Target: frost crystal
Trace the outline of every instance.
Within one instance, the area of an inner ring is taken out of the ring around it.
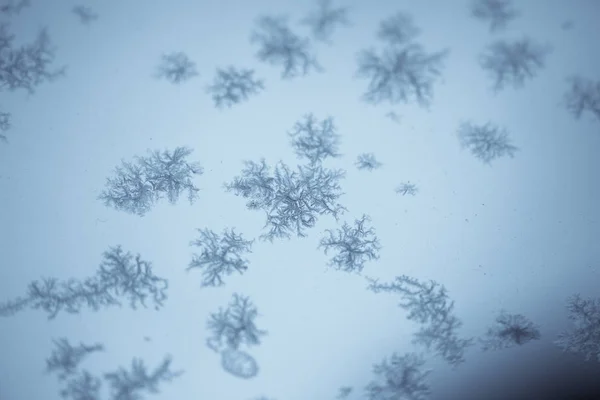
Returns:
[[[160,382],[169,382],[183,374],[183,371],[171,371],[170,367],[172,359],[168,355],[159,366],[153,371],[149,373],[142,359],[132,359],[131,372],[121,367],[117,371],[105,374],[104,377],[108,382],[111,388],[112,395],[112,399],[117,400],[138,400],[142,398],[141,392],[157,393]]]
[[[242,274],[248,269],[248,261],[242,258],[243,254],[251,252],[251,248],[254,241],[244,240],[241,234],[237,234],[233,228],[224,230],[221,236],[214,232],[207,229],[199,230],[200,238],[195,240],[191,244],[200,248],[201,252],[194,255],[187,270],[195,268],[202,269],[202,286],[220,286],[224,285],[223,279],[225,275],[230,275],[236,272]]]
[[[358,156],[355,165],[359,170],[366,170],[371,171],[380,168],[383,164],[377,160],[373,153],[363,153]]]
[[[162,152],[154,151],[148,157],[136,157],[136,163],[122,161],[122,165],[115,169],[115,177],[107,178],[105,189],[98,198],[104,202],[106,206],[112,207],[118,210],[143,216],[161,199],[166,196],[170,204],[175,204],[184,191],[188,191],[188,199],[191,205],[197,198],[199,189],[192,183],[192,177],[203,173],[202,167],[197,163],[190,163],[186,159],[193,151],[187,147],[178,147],[173,151],[166,150]]]
[[[496,159],[505,156],[510,156],[512,159],[519,148],[511,144],[507,130],[489,122],[483,125],[476,125],[470,122],[464,122],[459,128],[457,134],[461,147],[469,150],[476,157],[487,164]]]
[[[66,69],[64,66],[56,69],[51,69],[51,66],[54,62],[56,49],[52,44],[48,33],[46,29],[41,29],[33,43],[19,46],[14,46],[15,35],[8,32],[9,26],[7,23],[0,23],[0,92],[4,90],[14,91],[20,89],[24,89],[30,94],[34,93],[36,87],[45,82],[50,82],[59,77],[64,76]]]
[[[387,102],[391,104],[407,103],[413,98],[421,107],[428,107],[433,99],[433,85],[440,75],[446,55],[445,51],[434,53],[426,53],[421,44],[409,44],[401,48],[391,46],[378,53],[374,49],[363,50],[358,57],[358,67],[357,76],[369,79],[368,89],[362,96],[363,100],[372,104]]]
[[[418,188],[416,184],[413,184],[409,182],[405,182],[400,184],[395,190],[395,192],[404,196],[409,195],[415,196],[418,191]]]
[[[81,343],[77,346],[72,346],[66,338],[61,338],[61,339],[53,341],[56,347],[52,352],[51,356],[46,361],[46,371],[50,373],[58,371],[58,376],[60,380],[64,380],[76,373],[80,363],[92,352],[103,351],[104,347],[100,344],[88,345]]]
[[[462,326],[462,322],[454,315],[454,302],[449,300],[445,287],[434,281],[426,282],[421,282],[413,278],[404,275],[398,277],[391,283],[382,284],[375,280],[369,278],[370,284],[368,288],[375,293],[386,292],[399,293],[404,301],[398,305],[409,313],[407,319],[418,322],[422,327],[414,336],[413,342],[425,346],[428,350],[432,350],[452,366],[456,366],[464,362],[464,353],[467,347],[472,345],[472,339],[459,338],[457,334],[458,329]]]
[[[254,321],[258,315],[258,310],[248,297],[237,294],[233,294],[233,299],[225,310],[221,308],[217,313],[212,313],[207,323],[207,328],[212,332],[212,336],[207,340],[207,346],[217,352],[226,349],[237,350],[243,344],[249,346],[259,345],[261,341],[261,337],[267,335],[267,331],[261,330],[256,327]]]
[[[498,92],[509,86],[518,89],[523,87],[527,81],[533,79],[541,70],[544,67],[546,58],[551,51],[551,47],[538,44],[527,38],[511,42],[500,40],[493,42],[480,56],[480,65],[489,75],[494,81],[493,88],[494,92]]]
[[[331,44],[331,37],[335,29],[339,25],[349,26],[348,16],[348,8],[342,7],[335,8],[332,6],[333,0],[318,0],[318,11],[310,13],[307,17],[302,20],[302,24],[306,25],[310,28],[314,39]]]
[[[207,88],[208,93],[211,93],[216,108],[221,108],[226,107],[230,108],[234,105],[247,100],[251,95],[255,95],[264,90],[264,81],[254,78],[254,70],[248,69],[237,69],[231,65],[227,69],[217,69],[217,73],[212,85]]]
[[[94,21],[98,19],[98,14],[96,13],[89,7],[81,5],[72,7],[72,11],[75,15],[79,17],[81,24],[87,25]]]
[[[569,318],[573,323],[574,327],[572,330],[561,333],[555,343],[565,351],[583,354],[586,360],[590,360],[595,357],[600,363],[600,298],[596,298],[582,299],[579,295],[575,295],[568,300],[567,308],[569,312]]]
[[[433,99],[433,85],[440,76],[444,61],[448,52],[444,50],[433,53],[426,52],[422,45],[412,40],[420,33],[412,21],[412,17],[408,14],[401,12],[381,22],[377,37],[387,45],[379,52],[374,49],[367,49],[360,52],[358,56],[358,64],[357,77],[369,79],[368,90],[362,96],[363,100],[372,104],[387,102],[391,104],[406,103],[414,99],[421,107],[428,108]]]
[[[287,18],[283,17],[279,17],[263,16],[256,21],[258,26],[251,36],[251,43],[259,43],[259,49],[255,56],[261,61],[276,66],[281,66],[283,69],[281,75],[282,79],[292,79],[297,77],[307,75],[312,68],[317,71],[321,70],[312,49],[309,39],[301,37],[292,32],[288,26]]]
[[[314,227],[319,215],[329,214],[336,218],[346,209],[337,202],[342,193],[339,181],[345,176],[341,170],[331,170],[324,168],[319,164],[298,167],[297,171],[292,171],[288,166],[280,162],[272,172],[265,162],[261,159],[260,163],[249,161],[245,162],[246,166],[242,172],[241,176],[235,177],[231,183],[225,184],[225,189],[237,195],[248,199],[247,208],[255,210],[263,210],[266,214],[265,228],[269,230],[259,239],[272,241],[278,238],[289,238],[293,235],[305,238],[307,229]]]
[[[403,12],[399,12],[394,15],[382,21],[379,28],[377,35],[379,39],[392,45],[403,45],[409,43],[420,34],[420,30],[415,25],[412,16]]]
[[[489,22],[490,26],[490,30],[492,33],[503,30],[505,29],[509,22],[519,16],[519,13],[512,6],[512,0],[474,0],[471,5],[471,12],[472,16],[483,21]]]
[[[292,140],[291,143],[298,158],[306,158],[312,164],[323,162],[327,157],[336,158],[340,156],[338,149],[340,140],[340,136],[334,123],[333,116],[320,121],[311,113],[304,116],[303,120],[297,122],[288,134]]]
[[[153,274],[150,262],[142,260],[140,255],[134,256],[129,252],[125,253],[119,245],[111,248],[103,254],[104,259],[95,276],[86,279],[82,281],[71,279],[62,282],[55,278],[44,278],[42,282],[34,281],[28,285],[28,296],[0,304],[0,316],[11,316],[28,306],[34,309],[42,309],[47,313],[49,319],[55,318],[58,313],[62,311],[73,314],[79,313],[86,306],[96,311],[102,307],[121,306],[120,298],[128,298],[131,307],[135,309],[139,303],[146,308],[146,300],[150,297],[158,311],[167,297],[166,292],[168,281]]]
[[[426,380],[430,371],[422,369],[425,363],[421,357],[413,353],[402,356],[395,353],[388,360],[384,359],[380,364],[376,364],[372,369],[377,378],[365,387],[367,400],[394,400],[398,399],[424,400],[429,398],[430,391],[430,387]]]
[[[336,269],[348,272],[354,272],[361,273],[366,262],[372,260],[377,260],[379,257],[380,244],[373,227],[368,227],[367,224],[370,220],[369,216],[363,215],[360,219],[356,219],[353,227],[346,223],[343,224],[342,228],[335,231],[331,230],[326,231],[328,235],[320,240],[319,248],[324,248],[325,255],[331,250],[335,251],[335,256],[330,260],[329,265]]]
[[[583,113],[588,113],[592,115],[598,120],[600,121],[600,81],[594,81],[581,77],[575,76],[570,78],[569,79],[570,87],[568,92],[564,96],[564,102],[567,109],[575,118],[580,118]]]
[[[101,400],[100,391],[102,384],[101,379],[93,375],[84,369],[76,376],[68,380],[65,387],[60,392],[61,397],[65,399],[76,400]]]
[[[518,314],[509,314],[502,312],[496,319],[496,326],[489,328],[486,334],[486,338],[480,340],[483,350],[497,350],[507,348],[516,345],[522,345],[533,340],[539,340],[541,336],[539,329],[528,319],[522,315]]]
[[[171,53],[162,55],[161,62],[158,67],[155,75],[158,79],[163,78],[174,84],[180,84],[198,75],[196,68],[196,64],[183,52],[173,52]]]

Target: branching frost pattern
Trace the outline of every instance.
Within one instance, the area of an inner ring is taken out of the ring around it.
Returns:
[[[101,400],[100,392],[103,382],[101,378],[93,375],[88,371],[80,368],[80,364],[87,355],[93,352],[103,351],[104,347],[100,344],[71,346],[66,338],[54,342],[57,347],[46,361],[48,373],[58,373],[59,380],[65,383],[60,392],[62,398],[70,400]],[[103,374],[103,377],[110,387],[111,400],[143,400],[143,393],[158,393],[160,382],[170,381],[181,375],[184,371],[171,371],[171,356],[166,356],[160,365],[150,373],[142,359],[136,358],[132,359],[131,372],[122,367],[115,371]]]
[[[488,329],[484,338],[480,339],[483,350],[498,350],[511,347],[515,345],[522,345],[534,340],[539,340],[541,336],[539,328],[531,321],[523,315],[517,314],[509,314],[503,311],[496,319],[496,324]]]
[[[341,229],[333,230],[326,230],[327,235],[320,240],[319,248],[323,248],[326,255],[331,251],[336,254],[329,260],[329,265],[338,270],[361,273],[367,261],[375,260],[379,259],[379,251],[381,247],[374,228],[368,225],[370,221],[369,216],[363,215],[360,219],[356,219],[353,226],[345,222]]]
[[[291,79],[302,76],[306,76],[311,70],[321,71],[322,69],[317,61],[309,39],[301,37],[296,34],[289,28],[287,18],[282,17],[262,16],[257,21],[257,27],[251,35],[251,43],[258,43],[259,49],[255,56],[261,61],[276,66],[281,66],[283,69],[281,75],[281,79]]]
[[[83,370],[75,376],[67,381],[65,386],[59,391],[62,398],[70,400],[101,400],[100,392],[102,385],[102,380],[99,378],[93,375],[87,370]]]
[[[365,170],[372,171],[379,168],[384,164],[378,161],[373,153],[362,153],[357,157],[357,161],[355,162],[355,166],[360,170]]]
[[[429,398],[430,392],[430,386],[427,380],[430,371],[424,369],[425,361],[419,355],[412,353],[401,355],[395,353],[388,359],[384,359],[381,363],[374,365],[373,370],[375,377],[365,388],[367,400],[394,400],[398,399],[417,400],[425,400]]]
[[[60,380],[64,380],[76,374],[80,364],[90,353],[96,352],[104,350],[104,346],[100,344],[87,345],[83,343],[73,347],[66,338],[61,338],[53,341],[56,348],[53,350],[50,357],[46,359],[46,372],[51,373],[57,373]]]
[[[87,25],[94,21],[98,19],[98,14],[93,11],[90,7],[81,5],[77,5],[72,8],[72,12],[79,18],[82,24]]]
[[[565,351],[581,354],[588,360],[595,359],[600,363],[600,298],[590,298],[584,299],[580,295],[576,295],[569,298],[567,308],[569,314],[569,318],[573,324],[573,328],[560,334],[555,343]]]
[[[390,45],[404,45],[410,43],[420,34],[420,30],[414,23],[412,16],[404,12],[399,12],[386,19],[381,22],[377,34],[378,39]]]
[[[207,90],[212,96],[215,107],[220,108],[226,107],[230,108],[234,105],[242,102],[248,100],[250,96],[256,95],[265,89],[263,80],[254,77],[254,70],[250,69],[237,69],[231,65],[227,69],[218,68],[213,84],[209,86]]]
[[[564,102],[567,109],[574,117],[578,119],[585,113],[589,113],[599,121],[600,121],[600,80],[596,81],[577,76],[569,78],[570,89],[564,96]]]
[[[518,150],[518,148],[512,144],[506,129],[489,122],[483,125],[477,125],[471,122],[463,122],[459,128],[457,134],[461,148],[467,149],[477,158],[486,164],[490,164],[495,159],[506,156],[513,158]]]
[[[372,48],[361,51],[358,56],[358,65],[357,76],[369,80],[368,88],[362,97],[364,101],[373,104],[387,102],[391,104],[406,103],[413,99],[421,106],[428,108],[433,99],[433,86],[441,74],[441,70],[448,52],[445,50],[432,53],[427,53],[421,44],[417,43],[412,40],[418,33],[417,29],[412,23],[412,18],[407,14],[399,13],[391,18],[383,21],[380,25],[378,35],[381,40],[386,42],[386,46],[379,52]]]
[[[163,78],[174,84],[179,84],[189,80],[197,76],[198,74],[195,63],[183,52],[172,52],[161,56],[161,61],[157,69],[156,76],[158,79]]]
[[[171,364],[172,360],[170,356],[166,356],[163,360],[153,371],[149,372],[145,364],[142,359],[134,358],[131,364],[131,372],[121,366],[117,371],[103,374],[110,387],[111,395],[112,400],[141,400],[143,392],[152,393],[158,393],[159,385],[163,382],[169,382],[183,374],[183,371],[171,371]]]
[[[491,32],[494,33],[505,29],[509,22],[510,22],[519,16],[519,12],[515,10],[511,0],[473,0],[470,7],[471,15],[475,18],[489,23]]]
[[[395,190],[396,193],[404,196],[409,195],[414,196],[418,193],[418,189],[417,185],[408,181],[409,182],[404,182],[399,185],[398,186]]]
[[[245,240],[241,234],[236,233],[234,229],[225,229],[221,235],[207,229],[199,229],[200,238],[195,240],[191,244],[199,248],[201,252],[194,254],[187,270],[198,268],[202,270],[202,286],[220,286],[224,285],[224,276],[228,276],[236,272],[243,274],[248,268],[248,260],[242,258],[243,255],[251,252],[253,240]]]
[[[235,293],[232,300],[226,309],[220,308],[218,312],[211,314],[206,326],[212,335],[207,341],[208,347],[218,352],[227,349],[238,350],[242,344],[248,347],[261,344],[261,337],[267,335],[267,331],[258,329],[254,321],[258,315],[258,310],[249,297]]]
[[[340,180],[345,176],[342,170],[329,170],[318,164],[298,167],[295,171],[282,162],[278,163],[272,172],[263,159],[259,162],[247,161],[241,175],[235,178],[231,183],[225,184],[225,189],[237,195],[248,199],[247,208],[255,210],[263,210],[266,214],[266,222],[264,228],[268,231],[259,237],[261,240],[288,239],[293,235],[300,237],[306,237],[306,230],[315,226],[318,216],[326,214],[331,215],[337,219],[338,215],[344,212],[345,208],[336,202],[342,194]]]
[[[53,81],[57,78],[64,75],[66,71],[66,67],[62,67],[54,69],[52,66],[55,60],[55,48],[52,44],[48,33],[46,29],[40,30],[33,43],[17,46],[14,45],[15,35],[9,32],[9,25],[5,23],[0,23],[0,91],[6,90],[13,91],[20,89],[24,90],[31,94],[35,91],[36,87],[45,82]]]
[[[348,19],[348,7],[333,7],[333,0],[318,0],[318,10],[312,12],[302,20],[302,24],[306,25],[310,28],[313,38],[316,40],[331,44],[331,38],[337,26],[348,26],[350,23]]]
[[[340,136],[335,125],[333,117],[328,117],[320,121],[311,113],[304,116],[304,118],[296,123],[293,128],[288,134],[291,139],[291,144],[298,158],[305,158],[312,164],[320,163],[329,158],[336,158],[341,156],[338,150],[340,142]]]
[[[542,70],[545,65],[546,59],[551,51],[551,47],[539,44],[528,38],[525,38],[511,42],[500,40],[496,41],[489,45],[484,52],[480,55],[479,62],[482,69],[487,72],[490,77],[493,81],[493,89],[496,93],[508,87],[512,87],[518,89],[524,87],[525,83],[533,78]]]
[[[61,312],[76,314],[86,307],[96,311],[103,307],[121,306],[121,298],[128,299],[131,308],[135,309],[139,304],[146,308],[146,301],[150,298],[156,310],[162,307],[167,295],[168,281],[153,274],[150,262],[142,260],[140,255],[135,256],[129,252],[124,252],[119,245],[111,248],[103,254],[104,259],[95,276],[80,281],[73,279],[61,281],[55,278],[45,278],[41,281],[34,281],[28,285],[28,293],[26,297],[22,297],[0,304],[0,316],[10,316],[28,307],[35,309],[41,309],[48,314],[48,319],[53,319]]]
[[[399,306],[408,312],[407,319],[421,323],[421,328],[414,336],[413,343],[424,345],[428,350],[432,350],[451,365],[456,366],[465,361],[464,354],[465,350],[473,344],[473,340],[460,338],[457,331],[461,328],[462,323],[454,314],[454,302],[449,299],[445,287],[434,281],[422,282],[402,274],[390,283],[380,283],[374,279],[369,279],[370,283],[368,289],[376,293],[383,292],[399,293],[403,300]]]
[[[183,192],[187,191],[190,205],[198,198],[198,188],[192,183],[192,177],[203,173],[202,167],[197,162],[189,162],[185,159],[192,153],[191,149],[184,147],[177,147],[172,152],[168,150],[151,152],[149,156],[143,157],[136,157],[135,162],[128,162],[122,161],[122,165],[115,168],[115,177],[107,177],[106,187],[99,197],[107,206],[143,217],[161,198],[166,197],[171,204],[175,204]]]

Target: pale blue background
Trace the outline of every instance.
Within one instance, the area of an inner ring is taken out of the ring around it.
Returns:
[[[8,145],[0,145],[0,292],[2,300],[22,295],[30,281],[46,276],[83,278],[94,273],[107,246],[119,244],[153,262],[156,274],[170,279],[170,296],[163,311],[114,309],[72,315],[62,314],[50,323],[42,312],[27,311],[0,321],[0,399],[59,399],[57,378],[42,373],[54,338],[104,343],[108,351],[91,356],[84,365],[94,373],[107,372],[140,356],[153,367],[169,352],[186,374],[147,399],[248,399],[262,394],[282,400],[332,399],[341,385],[363,386],[372,378],[371,365],[394,352],[413,351],[410,341],[416,326],[405,319],[393,296],[371,294],[360,277],[326,269],[327,257],[315,249],[323,230],[336,226],[331,218],[322,218],[306,239],[255,244],[248,273],[229,279],[225,287],[201,289],[199,271],[186,272],[197,228],[234,227],[248,237],[259,236],[263,215],[245,209],[243,200],[223,191],[221,185],[239,173],[244,159],[297,163],[285,132],[308,111],[320,118],[333,115],[342,137],[343,158],[326,164],[348,170],[342,202],[349,210],[343,221],[370,214],[383,247],[380,261],[366,265],[365,274],[390,279],[401,273],[445,284],[464,323],[461,335],[480,336],[501,308],[526,315],[541,326],[543,340],[521,348],[485,354],[472,347],[463,366],[454,371],[439,360],[430,359],[433,399],[447,398],[453,391],[483,381],[516,356],[534,362],[530,370],[563,356],[551,343],[568,321],[564,303],[570,294],[598,295],[600,130],[599,121],[573,119],[560,103],[568,75],[575,73],[598,80],[598,48],[600,3],[596,1],[523,0],[517,7],[524,13],[504,34],[490,36],[486,25],[469,17],[466,1],[346,1],[354,26],[336,31],[333,46],[318,45],[318,57],[327,72],[288,82],[279,80],[280,69],[257,63],[249,37],[256,17],[265,14],[289,14],[295,23],[313,7],[312,1],[155,1],[89,1],[100,19],[86,27],[70,11],[74,1],[36,1],[10,23],[19,40],[32,41],[38,28],[46,25],[57,49],[57,63],[68,64],[68,77],[39,87],[35,95],[2,92],[0,102],[14,117]],[[430,112],[411,105],[372,107],[358,101],[367,81],[353,79],[357,51],[374,44],[379,21],[397,11],[411,12],[422,31],[420,40],[429,50],[452,49]],[[195,181],[202,190],[197,204],[160,205],[143,218],[106,208],[96,198],[116,164],[148,150],[178,147],[191,146],[206,172]],[[251,351],[262,368],[258,377],[244,382],[221,371],[218,356],[205,346],[207,316],[229,301],[234,290],[249,295],[260,309],[259,327],[270,331],[263,344]],[[490,80],[477,64],[477,55],[494,37],[519,38],[524,34],[555,47],[544,70],[521,91],[507,90],[493,97]],[[506,125],[520,150],[515,159],[501,159],[488,168],[459,147],[454,132],[462,119]],[[255,67],[268,86],[263,94],[229,110],[217,111],[203,88],[212,81],[216,66]],[[200,76],[178,87],[152,78],[162,52],[185,51],[197,64]],[[384,165],[379,171],[357,171],[352,164],[360,152],[373,152]],[[408,179],[421,187],[417,197],[395,195],[395,185]],[[401,115],[400,125],[384,117],[391,110]],[[571,30],[560,29],[569,20],[575,24]],[[307,29],[294,25],[295,31],[307,35]]]

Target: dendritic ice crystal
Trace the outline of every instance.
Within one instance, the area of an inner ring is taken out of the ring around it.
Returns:
[[[234,105],[248,100],[250,96],[256,95],[265,89],[263,80],[254,77],[255,70],[249,69],[238,69],[230,65],[228,68],[218,68],[213,83],[207,88],[207,92],[211,94],[215,107],[220,108],[226,107],[230,108]]]
[[[312,12],[301,21],[302,24],[307,26],[310,28],[313,38],[316,40],[330,44],[331,42],[331,37],[338,25],[347,26],[350,24],[348,17],[348,7],[333,7],[333,0],[318,0],[318,10]]]
[[[0,22],[0,92],[5,90],[12,91],[23,89],[31,95],[40,84],[53,81],[58,78],[65,75],[66,67],[53,68],[56,50],[46,29],[41,29],[32,43],[19,45],[15,45],[15,35],[10,32],[8,23]]]
[[[489,23],[491,32],[494,33],[505,29],[510,22],[519,16],[519,12],[513,7],[512,0],[473,0],[470,6],[471,15],[475,18]]]
[[[257,21],[257,27],[253,32],[251,36],[251,42],[260,45],[255,57],[261,61],[275,66],[282,67],[281,79],[291,79],[307,75],[312,70],[321,71],[322,69],[317,61],[309,39],[298,35],[289,28],[289,23],[286,17],[280,16],[262,16]]]
[[[573,324],[573,328],[560,334],[555,342],[559,347],[566,351],[583,355],[586,360],[596,359],[600,363],[600,298],[590,298],[584,299],[579,295],[575,295],[568,299],[567,309],[569,313],[569,318]]]
[[[327,235],[321,239],[318,247],[323,249],[326,255],[333,251],[334,255],[330,260],[329,265],[333,268],[347,272],[352,272],[361,273],[367,261],[375,260],[379,259],[379,251],[381,247],[374,228],[369,225],[370,219],[367,215],[363,215],[360,219],[356,219],[353,226],[345,222],[341,229],[333,230],[326,230]]]
[[[433,86],[440,76],[443,65],[448,52],[444,50],[432,53],[426,52],[423,46],[413,40],[419,33],[418,29],[412,24],[412,19],[408,14],[400,13],[381,22],[378,34],[379,39],[385,43],[385,47],[380,51],[373,49],[362,50],[358,56],[358,62],[357,77],[369,80],[367,91],[362,96],[363,100],[372,104],[387,102],[391,104],[407,103],[414,99],[421,107],[428,108],[433,99]]]
[[[199,229],[200,238],[194,240],[191,244],[199,248],[200,252],[194,254],[187,270],[198,268],[202,270],[202,286],[220,286],[224,285],[224,277],[233,274],[235,271],[242,275],[248,268],[248,260],[244,259],[243,255],[251,252],[253,240],[245,240],[241,234],[236,233],[234,228],[224,230],[222,234],[220,235],[208,229]]]
[[[414,23],[412,15],[404,12],[398,12],[381,22],[377,34],[378,39],[390,45],[401,45],[408,44],[420,34],[420,30]]]
[[[161,61],[154,76],[160,79],[163,78],[173,84],[180,84],[198,75],[195,62],[193,62],[184,52],[174,52],[161,55]]]
[[[207,324],[207,328],[212,334],[207,341],[208,347],[218,352],[224,349],[229,349],[238,350],[242,344],[248,347],[252,346],[259,345],[263,336],[267,335],[267,331],[258,329],[254,321],[258,315],[258,310],[249,297],[234,293],[232,300],[226,308],[220,308],[218,312],[211,314]]]
[[[121,299],[128,299],[130,306],[134,309],[139,305],[146,307],[147,300],[151,299],[156,310],[162,307],[167,295],[168,281],[153,274],[151,263],[143,260],[139,254],[135,256],[129,252],[124,252],[119,245],[111,248],[103,254],[104,259],[95,275],[81,281],[73,279],[62,281],[55,278],[45,278],[41,281],[34,281],[29,284],[27,296],[19,298],[0,304],[0,316],[11,316],[27,307],[35,309],[41,309],[48,314],[48,319],[53,319],[61,312],[76,314],[86,307],[96,311],[104,307],[121,306]]]
[[[564,102],[567,110],[576,118],[580,118],[585,113],[589,113],[599,121],[600,121],[600,80],[596,81],[578,76],[572,76],[568,80],[570,86],[568,91],[564,96]]]
[[[377,160],[373,153],[363,153],[358,155],[355,165],[359,170],[363,170],[372,171],[375,169],[379,169],[383,164]]]
[[[213,334],[207,340],[207,346],[216,352],[220,352],[222,366],[225,371],[240,378],[249,379],[257,375],[259,369],[256,360],[248,353],[240,349],[241,344],[247,347],[259,345],[263,336],[267,335],[267,331],[258,329],[254,321],[258,315],[258,311],[255,305],[251,302],[249,297],[234,293],[232,302],[225,309],[221,308],[217,313],[212,313],[207,323],[207,328]]]
[[[81,5],[77,5],[72,8],[72,12],[79,18],[81,23],[87,25],[94,21],[98,19],[98,14],[93,11],[91,7]]]
[[[367,278],[370,282],[368,289],[376,293],[382,292],[399,293],[403,301],[398,305],[409,313],[407,318],[420,324],[421,328],[414,336],[413,343],[423,345],[441,357],[452,366],[457,366],[465,361],[464,354],[466,349],[473,344],[473,340],[459,337],[458,332],[463,323],[454,315],[454,302],[449,299],[445,287],[434,281],[422,282],[402,274],[389,283],[380,283],[375,279]]]
[[[537,43],[529,38],[525,37],[514,41],[498,40],[490,44],[480,56],[479,61],[481,68],[488,73],[493,82],[492,88],[495,93],[499,92],[507,87],[511,87],[515,89],[519,89],[523,87],[527,81],[531,80],[544,68],[547,57],[553,49],[550,46]]]
[[[67,338],[62,338],[53,341],[56,348],[52,352],[50,357],[46,361],[46,373],[57,373],[60,380],[64,380],[76,374],[80,364],[90,353],[103,351],[105,347],[101,344],[86,345],[83,342],[76,346],[71,345]]]
[[[418,193],[418,189],[417,185],[408,181],[409,182],[404,182],[397,186],[395,190],[396,193],[404,196],[409,195],[414,196]]]
[[[344,212],[345,208],[337,201],[342,194],[340,182],[344,177],[344,171],[327,169],[318,164],[299,166],[294,170],[282,162],[278,163],[272,172],[264,159],[259,162],[247,161],[241,175],[234,178],[232,182],[225,184],[225,190],[232,192],[236,195],[248,199],[247,208],[254,210],[263,210],[266,215],[266,222],[264,228],[268,231],[259,237],[261,240],[288,239],[294,235],[298,237],[306,237],[306,230],[315,226],[318,216],[327,214],[337,219],[338,215]]]
[[[115,168],[115,176],[107,178],[105,188],[98,198],[103,201],[106,206],[111,207],[117,210],[143,216],[162,198],[166,197],[171,204],[175,204],[183,192],[187,191],[190,204],[198,198],[198,189],[191,180],[194,175],[201,175],[203,170],[199,163],[186,161],[192,150],[186,147],[177,147],[172,151],[166,150],[161,152],[157,150],[150,152],[149,156],[135,158],[135,162],[128,162],[122,161],[122,165]]]
[[[170,356],[166,356],[158,367],[151,371],[148,370],[143,360],[138,358],[133,359],[131,365],[131,372],[121,366],[118,370],[104,374],[104,378],[108,383],[110,387],[111,397],[115,400],[137,400],[143,398],[142,393],[146,392],[151,393],[157,393],[159,384],[163,382],[169,382],[183,374],[183,371],[172,371],[171,366],[172,360]]]
[[[534,340],[539,340],[541,336],[539,328],[523,315],[517,314],[509,314],[503,311],[496,319],[496,324],[488,329],[484,337],[480,341],[483,350],[497,350],[511,347],[515,345],[522,345]]]
[[[102,380],[98,377],[85,370],[83,370],[72,378],[68,379],[65,383],[64,387],[60,390],[60,395],[63,399],[70,400],[101,400],[101,396]]]
[[[411,353],[403,355],[393,353],[389,359],[384,359],[381,363],[374,365],[373,372],[376,378],[365,387],[366,399],[371,400],[394,400],[398,399],[417,400],[424,400],[428,399],[431,392],[429,383],[426,381],[430,371],[424,369],[425,360],[417,354]]]
[[[490,164],[495,159],[506,156],[513,158],[518,150],[518,148],[512,144],[506,129],[494,124],[490,122],[482,125],[478,125],[471,122],[463,122],[459,127],[457,134],[461,148],[467,149],[476,157],[486,164]]]
[[[317,119],[311,112],[296,123],[288,135],[291,139],[291,144],[298,158],[305,158],[312,164],[320,163],[329,158],[335,158],[340,157],[339,149],[340,139],[333,117],[328,117],[322,120]]]
[[[80,364],[87,355],[93,352],[103,351],[104,347],[100,344],[71,346],[66,338],[54,342],[57,347],[46,361],[48,373],[57,373],[60,381],[65,383],[60,391],[61,398],[69,400],[98,400],[102,398],[100,392],[104,379],[108,384],[111,393],[110,398],[114,400],[142,400],[145,393],[157,393],[160,382],[170,381],[181,375],[184,371],[171,371],[171,357],[167,355],[159,366],[149,373],[143,359],[133,358],[130,371],[122,367],[115,371],[106,373],[101,377],[93,375],[87,370],[80,368]]]

